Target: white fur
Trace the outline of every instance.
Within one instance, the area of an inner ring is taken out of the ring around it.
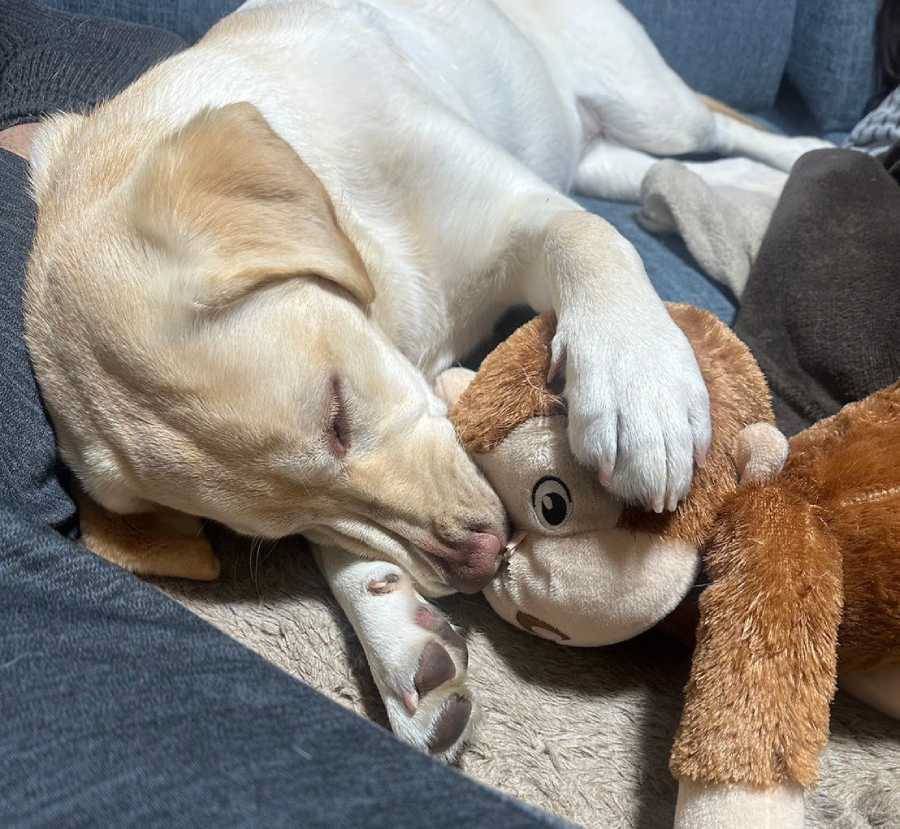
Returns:
[[[431,379],[485,335],[502,307],[525,299],[538,310],[555,309],[561,317],[554,353],[566,361],[572,447],[580,460],[602,469],[614,492],[671,510],[689,486],[693,461],[709,444],[708,402],[691,351],[657,299],[633,247],[599,218],[586,216],[579,221],[584,250],[569,257],[540,255],[553,221],[578,207],[560,194],[574,185],[588,195],[636,200],[651,153],[744,152],[787,169],[808,145],[762,134],[709,111],[664,62],[636,20],[616,2],[485,1],[267,4],[258,0],[242,8],[279,5],[262,13],[280,16],[270,38],[305,59],[278,67],[280,86],[252,99],[316,172],[334,197],[341,220],[378,282],[374,317],[396,343]],[[406,640],[403,623],[362,592],[347,591],[329,567],[325,572],[364,643],[395,728],[400,710],[383,677],[394,650],[389,639]],[[235,100],[253,93],[242,74],[228,73]],[[214,70],[218,89],[227,64]],[[722,167],[696,165],[718,177]],[[407,221],[410,208],[416,213],[416,228]]]

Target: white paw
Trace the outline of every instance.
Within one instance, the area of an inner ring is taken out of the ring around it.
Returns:
[[[384,702],[392,729],[400,739],[447,761],[455,761],[474,726],[474,702],[466,683],[468,655],[464,640],[440,611],[425,601],[415,590],[408,576],[396,566],[385,563],[377,570],[370,570],[365,577],[365,598],[355,605],[362,626],[359,630],[374,679]]]
[[[782,139],[779,143],[779,147],[768,160],[774,166],[783,171],[789,172],[800,157],[808,152],[819,149],[834,148],[832,143],[813,137],[794,137]]]
[[[601,483],[621,499],[656,511],[673,510],[690,489],[695,461],[702,463],[710,444],[709,397],[690,344],[661,304],[652,307],[624,308],[615,313],[581,314],[581,319],[561,316],[553,344],[554,365],[565,360],[569,439],[572,450],[581,463],[598,469]]]

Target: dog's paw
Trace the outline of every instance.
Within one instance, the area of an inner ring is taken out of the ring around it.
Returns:
[[[572,451],[582,464],[598,469],[601,483],[620,499],[659,512],[673,510],[690,489],[695,461],[702,464],[709,446],[711,434],[708,393],[689,342],[661,305],[658,310],[644,308],[618,314],[594,314],[590,320],[560,319],[552,348],[554,365],[565,361],[565,395],[568,405],[568,433]]]
[[[400,739],[450,763],[457,758],[475,723],[475,704],[466,683],[468,656],[465,641],[440,611],[425,601],[415,590],[408,576],[395,566],[386,563],[382,572],[370,573],[365,588],[367,596],[364,610],[360,609],[366,632],[364,645],[372,672],[385,705],[392,729]]]

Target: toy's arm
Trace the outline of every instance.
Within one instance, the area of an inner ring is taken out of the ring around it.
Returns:
[[[812,506],[782,483],[768,481],[781,463],[769,464],[769,474],[747,474],[754,464],[744,463],[743,485],[725,506],[717,532],[707,551],[706,564],[712,583],[700,598],[700,623],[683,716],[671,758],[672,771],[683,783],[675,825],[696,827],[779,826],[802,825],[803,809],[800,788],[815,781],[819,753],[827,740],[829,707],[835,686],[837,632],[842,608],[841,554]]]

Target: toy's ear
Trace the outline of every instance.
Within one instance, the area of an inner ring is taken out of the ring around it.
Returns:
[[[435,386],[436,394],[447,403],[448,408],[452,407],[474,379],[476,372],[468,369],[458,367],[445,370],[438,376]]]
[[[761,422],[747,426],[738,433],[733,453],[740,483],[757,482],[761,483],[770,481],[780,473],[787,459],[789,451],[788,441],[778,429],[770,423]]]

